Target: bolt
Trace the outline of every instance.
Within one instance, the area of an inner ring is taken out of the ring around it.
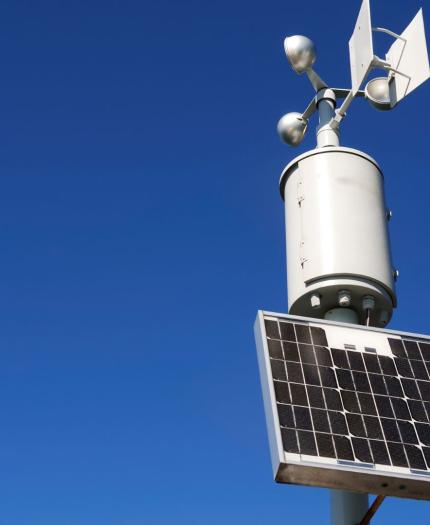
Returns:
[[[351,304],[352,296],[351,298],[351,293],[347,290],[342,290],[338,292],[338,302],[339,306],[344,307],[349,307]]]
[[[319,294],[312,294],[310,298],[310,300],[312,308],[316,309],[320,308],[321,304],[321,298]]]
[[[370,295],[367,295],[362,298],[362,306],[363,310],[367,311],[368,310],[374,310],[375,306],[375,299],[374,297]]]

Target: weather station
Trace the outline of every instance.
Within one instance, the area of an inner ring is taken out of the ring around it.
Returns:
[[[278,122],[278,133],[289,146],[298,146],[304,137],[313,114],[317,112],[316,148],[299,155],[286,166],[280,177],[280,192],[285,204],[288,299],[288,314],[259,310],[254,329],[274,477],[277,482],[331,488],[331,525],[356,525],[368,523],[386,496],[420,499],[430,499],[430,336],[387,330],[387,326],[397,305],[395,282],[399,274],[392,263],[388,225],[391,215],[385,204],[383,173],[376,160],[364,152],[340,146],[341,125],[352,102],[361,97],[379,111],[390,111],[430,76],[422,9],[400,35],[388,29],[372,26],[369,0],[363,0],[349,44],[351,89],[332,87],[315,72],[316,51],[314,43],[306,36],[289,36],[284,41],[285,52],[293,71],[310,79],[315,95],[303,113],[287,113]],[[394,40],[384,59],[374,55],[373,35],[376,31],[387,34]],[[367,80],[373,70],[381,70],[381,76]],[[367,493],[378,496],[369,508]]]

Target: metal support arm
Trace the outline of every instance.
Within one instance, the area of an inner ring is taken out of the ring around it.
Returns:
[[[362,520],[358,525],[369,525],[372,517],[373,517],[381,505],[385,498],[385,496],[381,495],[377,496],[372,504],[366,513]]]

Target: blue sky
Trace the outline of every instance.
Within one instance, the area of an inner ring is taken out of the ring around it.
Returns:
[[[257,308],[286,312],[283,204],[278,193],[278,175],[293,156],[315,146],[312,129],[298,150],[290,150],[276,137],[276,124],[283,112],[304,110],[313,93],[309,84],[290,70],[281,45],[286,34],[303,33],[316,40],[319,52],[317,71],[334,86],[350,86],[347,45],[360,4],[355,0],[322,11],[321,2],[169,1],[0,2],[0,360],[1,439],[0,456],[0,524],[11,525],[259,524],[281,519],[283,523],[328,523],[328,490],[274,485],[272,478],[252,329]],[[399,307],[389,327],[429,333],[428,302],[429,295],[428,138],[428,83],[392,113],[377,113],[361,100],[354,102],[343,125],[342,144],[361,149],[376,158],[385,172],[387,202],[394,212],[391,230],[394,260],[401,273],[398,287]],[[420,7],[419,1],[373,1],[374,24],[400,32]],[[427,503],[387,499],[375,523],[422,522],[428,515]],[[378,35],[377,48],[382,56],[391,39]],[[430,27],[430,3],[424,2],[426,22]]]

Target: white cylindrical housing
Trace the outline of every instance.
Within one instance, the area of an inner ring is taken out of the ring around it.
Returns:
[[[396,299],[387,225],[387,215],[384,194],[382,173],[376,162],[369,156],[359,151],[342,147],[326,147],[310,151],[294,159],[283,171],[280,182],[281,194],[285,200],[286,220],[288,292],[289,310],[291,314],[323,318],[327,311],[342,306],[339,302],[339,292],[345,291],[351,293],[351,303],[348,307],[357,312],[360,322],[364,322],[367,312],[363,308],[363,296],[374,296],[375,306],[371,313],[370,322],[371,326],[383,326],[390,320]],[[315,294],[319,295],[320,305],[315,309]]]

